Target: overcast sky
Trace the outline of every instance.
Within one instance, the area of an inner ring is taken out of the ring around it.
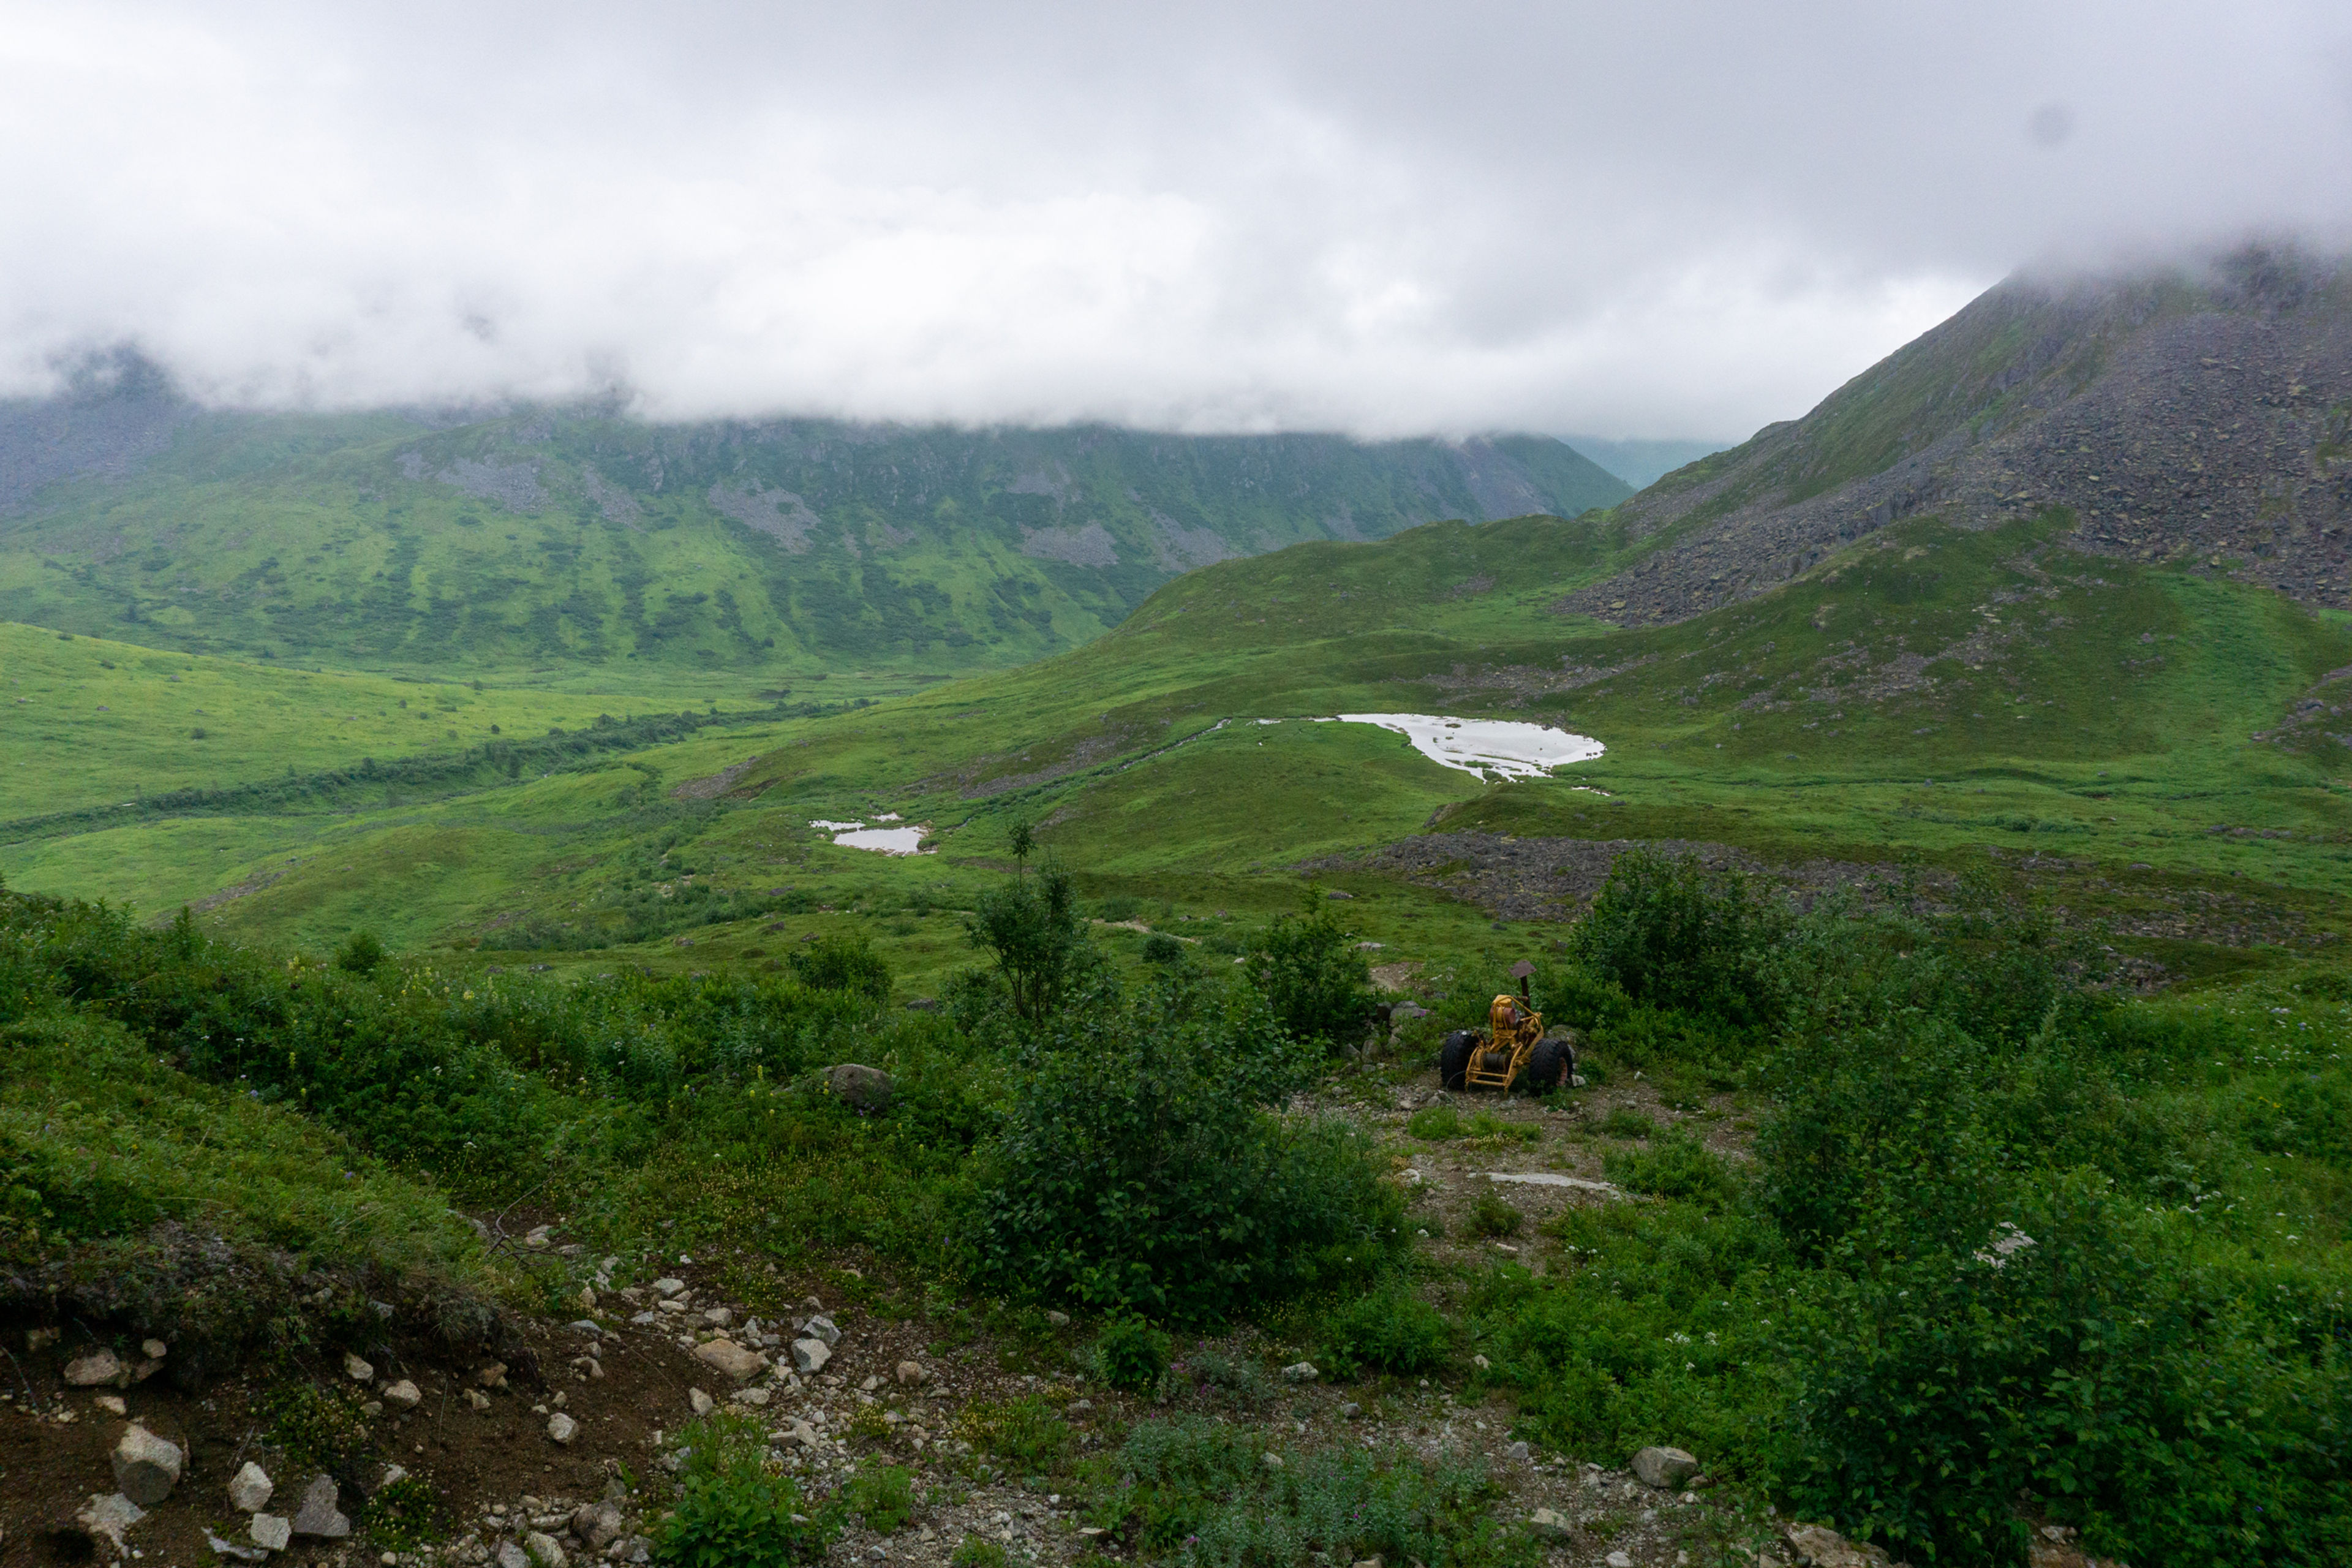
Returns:
[[[1505,428],[1729,437],[1791,415],[2021,265],[2180,250],[2259,229],[2344,243],[2352,207],[2352,6],[2331,3],[1609,4],[795,4],[127,5],[0,0],[0,393],[39,392],[78,352],[135,341],[210,401],[327,406],[482,396],[558,397],[621,385],[654,417],[789,411],[887,418],[1043,422],[1094,417],[1182,429],[1343,428],[1375,435]]]

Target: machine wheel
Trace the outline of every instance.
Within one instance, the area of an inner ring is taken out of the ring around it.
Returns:
[[[1576,1059],[1573,1046],[1564,1039],[1545,1039],[1538,1044],[1532,1052],[1523,1082],[1528,1093],[1543,1094],[1571,1086],[1575,1074]]]
[[[1442,1044],[1439,1060],[1439,1069],[1442,1087],[1451,1091],[1465,1089],[1465,1074],[1473,1054],[1478,1048],[1479,1039],[1475,1032],[1465,1030],[1451,1033],[1445,1037]]]

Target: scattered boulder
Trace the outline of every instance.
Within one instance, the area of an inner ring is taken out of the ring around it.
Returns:
[[[520,1543],[510,1541],[502,1541],[496,1549],[495,1561],[498,1568],[532,1568],[531,1559]]]
[[[184,1458],[181,1448],[134,1423],[127,1429],[112,1451],[111,1460],[120,1492],[141,1508],[153,1507],[166,1499],[181,1476]]]
[[[1507,1451],[1507,1458],[1515,1462],[1525,1462],[1529,1459],[1531,1453],[1530,1446],[1524,1440],[1512,1443]]]
[[[745,1382],[758,1375],[767,1365],[765,1358],[760,1352],[720,1337],[697,1347],[693,1353],[696,1359],[740,1383]]]
[[[590,1312],[596,1310],[598,1303],[595,1287],[592,1285],[583,1285],[576,1300],[583,1311]]]
[[[1302,1361],[1281,1368],[1281,1375],[1287,1383],[1301,1384],[1316,1381],[1319,1376],[1319,1371],[1309,1363]]]
[[[256,1545],[270,1552],[285,1551],[290,1543],[292,1531],[291,1521],[286,1517],[257,1512],[250,1521],[249,1537]]]
[[[1637,1478],[1646,1485],[1657,1489],[1675,1489],[1698,1473],[1698,1461],[1686,1451],[1669,1447],[1648,1447],[1634,1455],[1632,1467]]]
[[[504,1388],[508,1386],[508,1365],[502,1362],[492,1362],[478,1370],[476,1375],[477,1385],[485,1389]]]
[[[207,1545],[216,1555],[249,1563],[264,1563],[269,1555],[268,1551],[256,1545],[241,1545],[225,1539],[206,1528],[205,1534]]]
[[[1057,1310],[1049,1310],[1045,1315],[1049,1325],[1057,1329],[1067,1327],[1071,1320],[1067,1313]]]
[[[808,1317],[801,1331],[804,1336],[821,1339],[829,1349],[836,1346],[841,1336],[841,1331],[830,1317],[821,1313]]]
[[[895,1371],[896,1381],[901,1385],[910,1387],[921,1385],[927,1379],[929,1374],[920,1364],[910,1360],[902,1360],[898,1364]]]
[[[1529,1517],[1528,1521],[1530,1531],[1540,1539],[1551,1542],[1564,1542],[1572,1540],[1575,1534],[1574,1523],[1568,1517],[1549,1508],[1538,1508]]]
[[[845,1103],[860,1112],[875,1113],[887,1110],[894,1090],[893,1079],[887,1071],[858,1064],[844,1063],[827,1069],[825,1076],[829,1089]]]
[[[127,1415],[127,1403],[118,1394],[103,1394],[96,1397],[93,1402],[97,1408],[118,1417]]]
[[[1892,1560],[1886,1552],[1872,1544],[1852,1542],[1825,1525],[1799,1523],[1788,1526],[1781,1534],[1798,1563],[1811,1564],[1814,1568],[1892,1568]]]
[[[601,1552],[624,1532],[625,1521],[623,1513],[610,1502],[583,1505],[574,1512],[572,1521],[572,1533],[593,1552]]]
[[[347,1376],[354,1382],[362,1384],[372,1381],[375,1371],[371,1363],[356,1354],[347,1352],[343,1359],[343,1368]]]
[[[578,1432],[578,1423],[567,1414],[558,1411],[551,1415],[549,1421],[547,1430],[549,1437],[559,1445],[570,1445]]]
[[[822,1371],[830,1361],[832,1354],[831,1349],[821,1338],[802,1338],[794,1341],[790,1349],[795,1370],[803,1374],[813,1374]]]
[[[653,1282],[652,1288],[659,1298],[667,1299],[677,1297],[687,1289],[686,1281],[674,1277],[665,1277]]]
[[[1634,1568],[1634,1561],[1629,1552],[1622,1550],[1618,1550],[1609,1552],[1604,1560],[1607,1568]]]
[[[698,1388],[690,1388],[688,1392],[690,1408],[696,1416],[709,1415],[716,1407],[716,1401],[706,1392]]]
[[[478,1412],[487,1412],[491,1406],[491,1401],[488,1395],[478,1388],[468,1388],[463,1391],[465,1399],[469,1406]]]
[[[274,1489],[272,1479],[257,1464],[247,1460],[229,1481],[228,1493],[233,1508],[250,1514],[265,1508]]]
[[[567,1568],[567,1557],[560,1542],[544,1531],[534,1530],[525,1535],[524,1547],[530,1560],[541,1568]]]
[[[732,1325],[733,1316],[732,1310],[723,1305],[706,1310],[703,1314],[705,1323],[713,1327],[725,1328]]]
[[[796,1419],[783,1436],[783,1440],[796,1444],[804,1448],[813,1449],[820,1446],[821,1440],[811,1424],[806,1419]]]
[[[93,1353],[69,1362],[65,1370],[65,1380],[70,1387],[94,1387],[108,1384],[125,1385],[129,1379],[128,1370],[111,1350],[102,1348]]]
[[[330,1476],[319,1475],[310,1483],[291,1521],[292,1531],[297,1534],[324,1538],[341,1538],[351,1534],[352,1525],[349,1517],[339,1510],[339,1486]]]
[[[93,1542],[102,1540],[110,1543],[116,1555],[126,1552],[124,1535],[128,1529],[144,1517],[144,1510],[125,1495],[117,1494],[93,1494],[84,1507],[76,1513],[75,1521]]]
[[[414,1410],[421,1402],[421,1392],[412,1380],[401,1379],[384,1386],[381,1392],[385,1403],[404,1410]]]

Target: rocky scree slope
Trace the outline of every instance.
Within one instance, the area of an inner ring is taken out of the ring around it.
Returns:
[[[2093,552],[2146,559],[2188,559],[2314,604],[2352,604],[2352,270],[2340,261],[2255,248],[2203,268],[2118,280],[2008,280],[1834,393],[1802,419],[1769,426],[1742,446],[1674,472],[1610,514],[1622,538],[1655,546],[1636,567],[1567,595],[1557,607],[1632,625],[1677,621],[1794,578],[1853,541],[1906,516],[1934,511],[1966,528],[2063,508],[2074,517],[2074,544]]]

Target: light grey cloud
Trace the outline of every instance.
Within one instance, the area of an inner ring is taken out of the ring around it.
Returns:
[[[621,385],[653,416],[784,411],[971,421],[1102,418],[1192,430],[1333,426],[1371,434],[1510,427],[1729,436],[1794,413],[2007,271],[2210,245],[2253,229],[2342,243],[2352,211],[2352,13],[2304,0],[2238,4],[1714,5],[149,5],[5,0],[0,24],[0,390],[38,391],[81,349],[135,340],[209,399],[327,405],[491,395],[558,397]]]

